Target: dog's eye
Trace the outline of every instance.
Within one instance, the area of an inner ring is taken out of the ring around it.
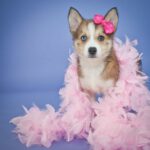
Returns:
[[[101,36],[98,36],[98,40],[100,41],[104,41],[105,37],[103,35],[99,35]]]
[[[81,38],[81,39],[84,43],[87,39],[87,36],[86,35],[82,35]]]

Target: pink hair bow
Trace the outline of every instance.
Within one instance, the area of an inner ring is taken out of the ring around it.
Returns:
[[[95,15],[93,19],[94,23],[98,25],[101,24],[103,27],[104,31],[106,34],[110,34],[114,32],[115,30],[114,24],[110,21],[106,21],[104,18],[104,16],[98,14],[96,15]]]

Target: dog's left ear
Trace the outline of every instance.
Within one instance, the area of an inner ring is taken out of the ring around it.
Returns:
[[[68,18],[70,29],[70,30],[72,33],[76,32],[76,31],[81,23],[83,19],[79,12],[75,9],[76,8],[71,7],[68,14]]]
[[[116,31],[117,28],[119,16],[118,18],[118,11],[116,7],[115,7],[111,9],[110,9],[105,16],[105,20],[110,21],[114,24],[115,28]]]

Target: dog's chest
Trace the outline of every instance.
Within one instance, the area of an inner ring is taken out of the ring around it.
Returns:
[[[105,80],[102,76],[102,74],[104,70],[104,66],[105,67],[102,63],[102,65],[94,67],[90,67],[92,66],[88,67],[88,66],[82,67],[82,72],[83,76],[81,77],[79,77],[80,83],[82,88],[89,91],[96,93],[100,93],[104,91],[108,88],[112,86],[113,86],[113,81],[109,79],[110,80]]]

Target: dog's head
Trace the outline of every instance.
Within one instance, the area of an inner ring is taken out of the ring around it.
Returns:
[[[117,28],[118,20],[118,13],[116,8],[113,8],[108,11],[104,17],[105,20],[112,23],[114,27],[114,32],[110,34],[106,34],[106,33],[102,24],[95,24],[93,20],[91,19],[84,19],[77,10],[71,7],[69,11],[68,18],[69,22],[70,30],[72,34],[75,48],[77,53],[79,57],[90,58],[98,58],[102,59],[107,57],[111,51],[111,50],[113,46],[113,36]]]

